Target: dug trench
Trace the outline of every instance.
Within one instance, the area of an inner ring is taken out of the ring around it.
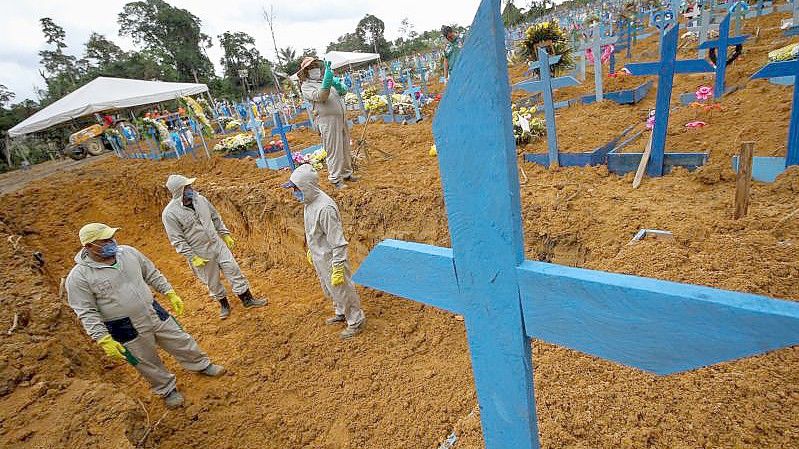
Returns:
[[[481,448],[482,440],[463,322],[448,313],[368,289],[359,289],[369,321],[366,331],[352,341],[340,341],[336,329],[321,324],[331,309],[304,257],[301,205],[279,186],[289,174],[257,170],[251,160],[210,159],[154,162],[112,159],[31,184],[27,189],[2,197],[2,267],[0,331],[17,316],[18,327],[0,335],[0,447],[295,448],[436,448],[454,429],[459,439],[456,448]],[[680,170],[631,190],[631,176],[618,177],[601,168],[547,170],[524,164],[526,180],[521,187],[527,258],[789,298],[799,298],[799,267],[796,250],[799,171],[792,169],[771,185],[755,184],[749,216],[732,220],[733,174],[717,165],[693,174]],[[787,448],[799,441],[799,347],[662,378],[538,341],[533,346],[537,408],[543,448]],[[85,335],[59,292],[59,283],[71,267],[81,224],[97,220],[121,227],[119,242],[137,247],[154,261],[187,302],[182,324],[230,375],[211,380],[182,371],[170,357],[165,357],[188,401],[184,408],[169,413],[130,367],[109,361]],[[331,193],[341,209],[355,267],[378,241],[392,237],[448,247],[449,237],[436,160],[426,155],[432,140],[429,122],[411,126],[370,125],[369,140],[394,156],[384,161],[376,154],[361,163],[362,181]],[[237,241],[235,253],[256,294],[269,296],[269,307],[245,312],[237,303],[229,320],[218,321],[216,306],[165,237],[159,214],[169,198],[162,184],[174,172],[198,177],[197,189],[215,203]],[[640,227],[673,231],[674,241],[627,244]],[[43,267],[31,255],[36,251],[43,253]]]

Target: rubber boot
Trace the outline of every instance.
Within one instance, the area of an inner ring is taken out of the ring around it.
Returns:
[[[266,299],[257,299],[253,297],[249,289],[243,293],[238,295],[243,304],[245,308],[256,308],[264,306],[268,303]]]
[[[219,377],[223,375],[227,370],[222,366],[211,363],[211,364],[200,372],[202,374],[211,377]]]
[[[182,395],[176,390],[178,389],[174,389],[164,397],[165,407],[172,409],[180,407],[184,404],[184,399]]]
[[[353,337],[361,333],[365,326],[366,322],[365,316],[361,321],[353,325],[348,325],[340,334],[340,339],[348,339]]]
[[[344,323],[346,322],[345,315],[341,314],[337,314],[325,320],[325,325],[332,325],[338,323]]]
[[[219,300],[220,306],[220,319],[226,319],[230,314],[231,308],[230,310],[230,305],[227,298],[226,297]]]

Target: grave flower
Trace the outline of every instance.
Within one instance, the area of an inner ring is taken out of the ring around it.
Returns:
[[[712,88],[708,86],[702,86],[698,88],[698,89],[695,93],[697,100],[703,101],[707,100],[712,97],[713,92]]]

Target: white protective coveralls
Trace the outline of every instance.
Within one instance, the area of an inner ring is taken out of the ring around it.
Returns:
[[[301,89],[303,98],[311,103],[321,135],[322,144],[327,154],[326,161],[328,169],[328,178],[331,183],[335,184],[353,175],[350,144],[350,135],[345,118],[345,104],[343,98],[331,87],[329,95],[326,101],[320,101],[321,81],[308,79],[303,81]]]
[[[306,242],[310,250],[312,261],[322,286],[325,296],[332,299],[336,315],[344,315],[349,326],[354,326],[362,322],[364,315],[360,305],[360,299],[351,278],[351,273],[347,253],[348,243],[344,237],[342,224],[338,208],[333,200],[319,188],[317,172],[308,164],[303,164],[292,173],[290,181],[299,188],[303,195]],[[331,273],[333,264],[343,263],[345,267],[345,281],[340,285],[332,286]]]
[[[89,336],[96,341],[110,333],[112,338],[124,346],[139,362],[133,366],[149,381],[156,395],[165,396],[175,389],[176,383],[175,375],[167,370],[157,352],[157,345],[169,353],[186,369],[192,371],[202,371],[210,365],[211,361],[194,340],[154,298],[150,287],[163,294],[172,290],[172,286],[148,258],[133,247],[119,245],[116,256],[116,263],[112,266],[94,261],[83,248],[74,258],[76,264],[67,277],[66,284],[69,305],[77,315]]]
[[[168,178],[167,187],[172,195],[172,199],[162,212],[162,221],[170,242],[179,254],[183,255],[198,278],[208,287],[210,296],[218,302],[226,297],[226,290],[221,281],[221,272],[230,281],[234,294],[241,295],[248,291],[250,287],[232,253],[220,236],[230,234],[214,206],[204,197],[195,191],[192,203],[193,208],[183,205],[182,198],[185,185],[191,184],[192,179],[177,175],[172,175]],[[209,261],[201,267],[196,267],[191,264],[191,258],[196,255]]]

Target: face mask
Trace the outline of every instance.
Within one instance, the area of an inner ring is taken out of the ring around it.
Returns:
[[[313,68],[315,69],[310,69],[308,73],[310,79],[317,80],[321,79],[321,70],[318,68]]]
[[[194,198],[196,193],[192,190],[184,190],[183,195],[184,202],[185,201],[189,202],[192,201]]]
[[[100,247],[100,256],[104,258],[109,258],[115,256],[117,252],[117,243],[113,240],[105,244]]]
[[[293,196],[300,202],[301,202],[304,200],[304,196],[302,191],[297,190],[292,192]]]

